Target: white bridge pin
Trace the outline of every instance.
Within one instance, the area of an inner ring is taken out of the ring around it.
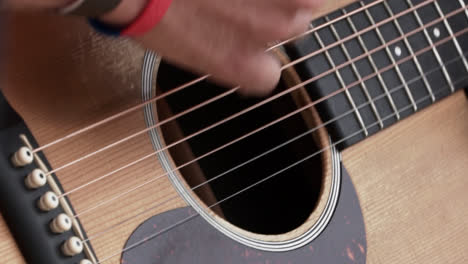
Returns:
[[[50,226],[51,230],[55,233],[62,233],[67,231],[71,229],[72,225],[72,222],[69,216],[65,214],[61,213],[63,214],[60,214],[56,217],[53,220],[50,224]]]
[[[87,259],[82,259],[84,260],[81,260],[79,264],[93,264],[93,262],[91,262],[91,261]]]
[[[78,237],[74,236],[72,237],[70,237],[67,241],[66,240],[62,246],[62,252],[67,256],[74,256],[81,253],[83,250],[83,244],[81,240]]]
[[[59,203],[59,202],[58,198],[56,194],[50,191],[49,191],[42,195],[38,202],[38,205],[41,210],[45,211],[49,211],[54,209],[58,207]]]
[[[47,177],[45,175],[44,171],[43,171],[39,169],[35,169],[25,178],[25,182],[26,186],[30,189],[36,189],[45,185],[47,181]]]
[[[28,148],[26,147],[22,147],[13,155],[11,160],[14,166],[18,167],[22,167],[26,165],[30,164],[33,162],[34,158],[32,151]]]

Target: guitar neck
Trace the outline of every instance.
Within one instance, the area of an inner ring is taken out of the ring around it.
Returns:
[[[388,0],[386,1],[363,1],[355,3],[312,22],[313,33],[288,48],[293,61],[299,59],[303,61],[295,66],[303,80],[310,80],[306,88],[312,100],[321,102],[316,105],[334,141],[341,150],[357,143],[438,101],[464,87],[468,84],[468,63],[466,56],[468,49],[468,12],[464,0],[443,1],[407,0]],[[335,18],[348,14],[346,19],[335,22]],[[371,8],[364,7],[371,3],[375,3]]]

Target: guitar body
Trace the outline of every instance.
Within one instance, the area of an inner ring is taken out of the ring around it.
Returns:
[[[194,263],[220,263],[219,259],[226,259],[225,263],[268,263],[334,263],[373,263],[464,263],[468,261],[468,191],[468,103],[464,93],[460,90],[444,100],[341,152],[340,197],[333,216],[322,235],[305,246],[282,253],[274,253],[242,244],[230,239],[199,217],[185,229],[170,231],[162,239],[157,238],[140,255],[156,250],[166,257],[155,259],[153,263],[187,263],[191,256],[171,257],[175,253],[163,246],[167,242],[179,246],[193,238],[192,243],[203,243],[185,232],[196,229],[218,243],[198,245],[199,252],[211,252],[207,247],[219,246],[218,255],[201,254]],[[128,40],[106,38],[92,32],[83,20],[48,16],[27,14],[10,16],[10,29],[6,49],[8,53],[6,73],[1,79],[2,92],[10,104],[22,117],[40,146],[142,102],[141,79],[145,50]],[[170,177],[157,177],[168,173],[159,156],[154,156],[102,179],[96,179],[130,162],[155,151],[153,138],[145,133],[104,152],[60,170],[56,174],[65,192],[74,191],[68,196],[98,259],[111,263],[138,263],[139,254],[119,253],[125,248],[140,240],[151,227],[157,230],[165,223],[174,223],[188,216],[191,203],[182,197]],[[139,110],[65,142],[45,149],[44,153],[52,169],[60,168],[65,164],[148,127],[148,116]],[[320,220],[332,191],[336,172],[333,161],[334,150],[330,145],[325,129],[319,129],[314,138],[319,147],[330,147],[321,154],[322,170],[322,190],[318,195],[314,211],[301,226],[281,235],[261,235],[238,228],[224,220],[221,208],[213,206],[211,216],[224,226],[250,238],[274,242],[296,238]],[[5,222],[0,218],[0,257],[3,263],[25,263],[24,259]],[[211,187],[204,187],[193,200],[205,207],[217,201]],[[165,135],[160,139],[163,146],[182,130],[176,126],[165,128],[171,135],[159,128],[154,131]],[[199,183],[203,173],[195,164],[190,169],[194,176],[193,182],[181,182],[186,187]],[[302,117],[309,126],[322,123],[314,110]],[[156,122],[167,114],[162,102],[153,109]],[[334,1],[321,14],[325,14],[351,1]],[[194,158],[194,154],[182,145],[180,155]],[[290,99],[299,105],[305,103],[294,97]],[[174,167],[177,162],[176,157],[168,159]],[[249,262],[245,255],[257,254]],[[138,190],[121,195],[143,184]]]
[[[465,184],[467,184],[466,176],[466,147],[468,142],[465,138],[468,127],[465,123],[468,106],[464,94],[460,93],[386,131],[365,142],[343,152],[343,164],[348,169],[359,197],[366,227],[368,246],[368,263],[402,262],[413,263],[464,263],[468,257],[464,249],[467,244],[465,236],[466,203]],[[447,118],[450,114],[454,118]],[[426,137],[416,136],[422,134]]]

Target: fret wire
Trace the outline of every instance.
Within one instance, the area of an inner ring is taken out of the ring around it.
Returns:
[[[425,74],[424,73],[418,58],[417,56],[413,56],[413,60],[420,75],[423,77],[422,80],[426,87],[428,91],[432,101],[433,103],[436,100],[434,94]],[[410,53],[410,54],[414,54],[414,51],[407,38],[406,37],[402,39],[404,43]],[[384,0],[383,4],[388,12],[390,16],[394,16],[394,14],[388,3]],[[395,18],[394,23],[399,32],[403,37],[404,33],[397,19],[396,20]]]
[[[368,131],[361,115],[358,110],[354,101],[348,89],[345,89],[345,94],[352,107],[360,125],[361,126],[366,137],[369,135]],[[331,57],[328,50],[327,49],[324,53],[329,63],[332,68],[335,68],[336,66]],[[340,88],[342,87],[346,87],[346,85],[338,69],[335,73],[335,74],[340,83]],[[318,42],[322,50],[325,46],[317,31],[316,32],[315,30],[314,35]]]
[[[468,19],[468,9],[467,11],[466,6],[464,0],[459,0],[459,2],[462,8],[466,9],[464,10],[467,17]]]
[[[361,89],[364,93],[370,103],[370,105],[374,113],[374,114],[378,121],[381,129],[384,128],[384,124],[382,120],[374,102],[371,97],[367,86],[365,82],[361,82],[360,87],[361,85]],[[351,57],[346,46],[342,43],[340,46],[345,55],[347,60],[351,60]],[[357,79],[362,79],[361,75],[358,71],[354,62],[350,65]],[[339,35],[334,25],[332,23],[330,26],[333,33],[337,39],[339,39]],[[329,17],[325,16],[326,22],[330,21]],[[344,10],[341,11],[345,14],[346,14]]]
[[[413,107],[414,112],[415,111],[419,110],[418,109],[417,105],[411,92],[400,69],[400,65],[398,64],[395,68],[395,70],[400,80],[400,81],[403,85],[406,93]],[[386,42],[379,28],[377,27],[375,28],[376,32],[380,41],[384,46]],[[393,64],[396,62],[391,51],[390,52],[390,47],[386,46],[388,47],[385,48],[387,55]],[[365,10],[364,12],[372,24],[376,24],[375,21],[372,16],[368,10]],[[361,2],[361,6],[365,6],[363,2]]]
[[[456,48],[460,56],[461,54],[462,61],[468,73],[468,62],[463,54],[461,47],[457,38],[453,38],[453,42]],[[445,27],[450,35],[454,35],[452,28],[448,22],[449,21],[445,18],[443,20]],[[445,16],[440,7],[439,3],[436,1],[434,1],[435,8],[436,8],[438,12],[441,17],[445,17]]]
[[[400,115],[397,108],[395,103],[389,92],[388,88],[383,79],[381,74],[377,74],[377,78],[387,96],[387,98],[392,108],[394,113],[396,113],[396,116],[397,120],[400,120]],[[368,56],[369,60],[370,63],[374,71],[374,72],[379,73],[378,68],[372,56]],[[361,36],[358,36],[357,38],[360,45],[366,54],[367,53],[369,52]],[[355,34],[358,33],[357,29],[354,23],[350,17],[347,17],[347,21],[351,28]],[[344,9],[342,9],[342,13],[347,16],[348,12]],[[360,5],[363,5],[362,1]]]
[[[446,79],[451,91],[454,92],[455,90],[454,86],[453,86],[451,78],[445,66],[443,66],[443,62],[437,48],[433,47],[432,50],[438,62],[442,67],[442,71]],[[426,27],[425,27],[423,22],[417,10],[416,10],[412,12],[415,16],[416,19],[418,23],[421,27],[424,27],[423,30],[425,36],[430,45],[434,45],[432,39],[429,34]],[[411,8],[415,7],[414,6],[411,0],[406,0],[406,1]]]

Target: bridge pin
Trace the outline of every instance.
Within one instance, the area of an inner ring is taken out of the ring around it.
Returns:
[[[41,210],[45,211],[49,211],[54,209],[58,207],[59,203],[59,202],[58,198],[56,194],[50,191],[49,191],[42,195],[38,202],[38,205]]]
[[[24,167],[24,166],[32,163],[34,159],[34,157],[32,151],[28,148],[26,147],[22,147],[13,155],[11,160],[14,166],[19,167]]]
[[[26,186],[31,189],[36,189],[45,185],[47,181],[47,179],[44,172],[42,170],[38,169],[35,169],[26,177],[25,182]]]
[[[81,240],[78,237],[74,236],[72,237],[70,237],[67,241],[66,240],[62,246],[62,252],[67,256],[74,256],[81,253],[83,250],[83,244]]]
[[[53,232],[56,233],[62,233],[67,231],[71,229],[72,225],[72,222],[69,216],[65,214],[61,213],[63,214],[59,214],[50,224],[50,227]]]

